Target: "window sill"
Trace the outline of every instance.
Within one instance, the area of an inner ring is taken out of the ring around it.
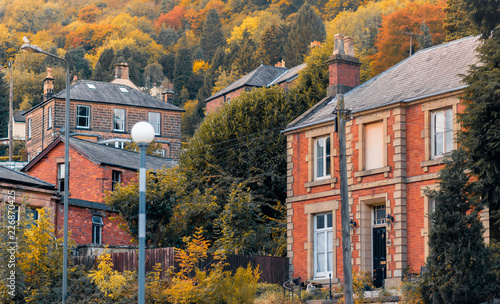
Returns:
[[[310,192],[311,187],[326,185],[330,184],[332,189],[333,188],[334,188],[336,181],[337,183],[337,178],[335,177],[331,178],[326,178],[313,181],[305,183],[305,185],[307,192]]]
[[[355,177],[357,178],[358,182],[361,182],[362,181],[362,177],[367,176],[383,173],[384,173],[384,177],[387,178],[390,176],[388,174],[391,170],[391,166],[386,166],[384,167],[373,169],[355,172]]]
[[[431,166],[434,166],[444,164],[444,157],[440,157],[438,158],[421,162],[420,164],[421,166],[424,170],[424,172],[428,172],[428,168]]]
[[[76,126],[76,129],[90,130],[90,127]]]

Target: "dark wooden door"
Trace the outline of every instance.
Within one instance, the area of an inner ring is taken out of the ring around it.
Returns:
[[[373,229],[373,281],[375,287],[379,287],[383,286],[386,275],[386,227],[378,227]]]

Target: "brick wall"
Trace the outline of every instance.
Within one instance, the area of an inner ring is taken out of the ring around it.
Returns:
[[[136,107],[111,105],[71,101],[70,106],[70,133],[76,133],[74,132],[90,134],[97,136],[99,140],[105,140],[115,138],[131,139],[130,132],[134,124],[139,121],[148,121],[148,112],[154,112],[161,113],[161,134],[154,139],[164,141],[170,141],[170,145],[164,144],[166,150],[170,153],[166,156],[178,161],[181,149],[181,112],[157,109],[145,109]],[[50,103],[33,111],[25,117],[32,118],[32,127],[33,131],[31,140],[27,140],[26,145],[27,153],[33,158],[37,152],[48,146],[56,137],[52,133],[58,134],[63,126],[64,128],[65,106],[64,100],[55,100]],[[77,105],[83,105],[90,106],[90,128],[76,128],[76,111]],[[125,109],[126,114],[125,127],[125,132],[119,132],[113,131],[113,112],[115,108],[118,109]],[[48,107],[54,105],[53,115],[54,117],[54,126],[52,131],[43,133],[41,132],[47,128],[42,128],[42,120],[47,125],[46,121],[48,116],[47,111]],[[42,147],[42,137],[44,142]]]

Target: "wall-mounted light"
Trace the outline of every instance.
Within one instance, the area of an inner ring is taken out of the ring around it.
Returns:
[[[355,222],[353,219],[350,219],[349,224],[350,228],[353,229],[357,226],[356,220]]]
[[[394,218],[391,214],[387,214],[386,219],[387,224],[389,224],[389,225],[394,222]]]

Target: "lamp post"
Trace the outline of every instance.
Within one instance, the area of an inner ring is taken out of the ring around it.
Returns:
[[[133,139],[138,145],[140,149],[139,189],[139,231],[138,235],[139,239],[139,264],[138,303],[140,304],[145,304],[145,248],[146,226],[146,208],[145,204],[146,184],[146,151],[149,143],[153,141],[155,134],[153,126],[147,122],[141,121],[134,125],[131,131],[131,135]]]
[[[21,46],[21,50],[31,53],[40,53],[55,58],[64,62],[66,66],[66,78],[65,117],[65,148],[64,157],[65,155],[64,164],[65,164],[64,171],[64,179],[65,183],[64,192],[64,225],[63,248],[63,275],[62,298],[62,303],[66,304],[67,288],[67,277],[68,255],[68,205],[69,183],[69,126],[70,94],[70,87],[69,64],[64,58],[55,55],[44,51],[38,46],[30,44],[29,40],[25,36],[22,41],[26,42]]]

